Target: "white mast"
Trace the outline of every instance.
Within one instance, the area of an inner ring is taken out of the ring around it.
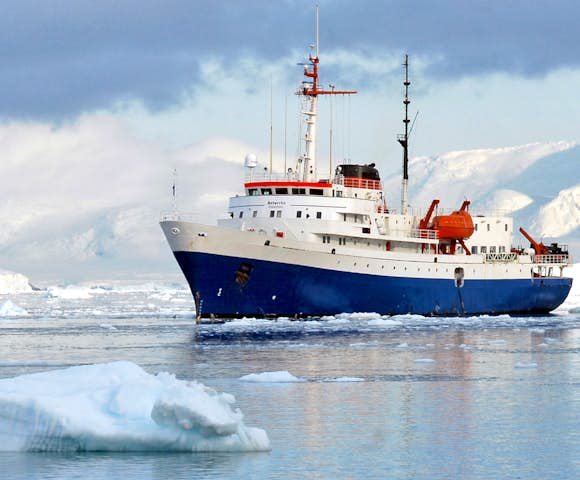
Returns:
[[[316,141],[317,125],[318,103],[318,95],[328,95],[353,94],[357,91],[339,91],[318,89],[318,66],[319,62],[318,51],[318,40],[319,36],[318,25],[318,5],[316,5],[316,43],[313,45],[315,54],[314,58],[310,53],[309,59],[310,65],[304,66],[304,75],[312,79],[312,82],[303,82],[302,89],[298,93],[307,97],[306,110],[302,112],[305,116],[306,129],[305,138],[305,152],[303,158],[303,173],[302,180],[305,182],[316,182]]]

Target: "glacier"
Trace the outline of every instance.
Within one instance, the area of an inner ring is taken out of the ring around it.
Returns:
[[[102,451],[116,452],[133,451],[206,452],[217,451],[266,451],[270,449],[269,438],[264,430],[246,426],[241,411],[232,407],[236,399],[232,395],[218,392],[198,382],[180,380],[165,371],[151,376],[135,363],[121,361],[109,363],[77,366],[64,369],[26,375],[0,380],[0,451],[34,451],[39,452]]]

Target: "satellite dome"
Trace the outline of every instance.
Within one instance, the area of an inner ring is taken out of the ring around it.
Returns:
[[[250,153],[246,155],[244,165],[248,168],[254,168],[256,167],[258,162],[257,157],[254,153]]]

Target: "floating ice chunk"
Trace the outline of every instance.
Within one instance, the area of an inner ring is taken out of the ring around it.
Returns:
[[[341,313],[335,317],[339,319],[356,320],[365,320],[369,319],[380,318],[381,316],[380,314],[373,312],[355,312],[351,313]]]
[[[182,381],[167,373],[149,374],[131,362],[116,362],[106,364],[88,365],[0,380],[0,450],[7,451],[263,451],[271,448],[267,435],[262,429],[245,427],[241,411],[232,408],[234,397],[224,393],[220,393],[199,383]]]
[[[364,378],[356,377],[350,377],[346,376],[344,377],[332,378],[328,378],[323,381],[326,382],[342,382],[346,383],[355,382],[364,382],[365,380]]]
[[[522,362],[518,362],[515,364],[515,368],[524,369],[532,369],[537,368],[537,363],[533,362],[527,363]]]
[[[402,325],[402,322],[397,320],[379,318],[377,319],[369,320],[368,323],[369,326],[392,327],[397,327]]]
[[[257,374],[251,374],[240,377],[240,380],[247,382],[266,383],[291,383],[304,382],[305,379],[294,376],[287,371],[275,371],[273,372],[265,372]]]
[[[31,292],[32,288],[30,285],[29,279],[23,275],[19,273],[12,272],[7,270],[0,269],[0,294],[6,294],[27,292]]]
[[[426,358],[420,358],[413,360],[416,362],[414,363],[428,364],[435,363],[435,361],[434,359]]]
[[[23,308],[15,304],[10,300],[6,300],[0,307],[0,317],[12,317],[25,316],[29,313]]]
[[[424,315],[413,314],[407,313],[409,314],[403,314],[395,315],[391,318],[396,319],[403,321],[411,321],[424,320],[428,317],[422,316]]]
[[[324,316],[323,318],[322,316],[321,320],[325,321],[329,324],[345,324],[350,323],[350,320],[347,318],[340,318],[330,317],[326,317],[326,321]]]
[[[49,287],[46,293],[46,297],[51,298],[74,299],[90,299],[91,295],[92,289],[85,287],[72,285],[64,288],[60,287]]]
[[[111,324],[108,324],[105,323],[98,325],[102,328],[113,331],[117,331],[118,329]]]

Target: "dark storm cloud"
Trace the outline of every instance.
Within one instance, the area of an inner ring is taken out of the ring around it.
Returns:
[[[0,21],[0,117],[58,118],[97,108],[107,108],[117,101],[141,99],[151,108],[162,108],[175,104],[189,87],[199,81],[199,60],[215,57],[232,68],[241,56],[249,54],[267,61],[281,57],[313,40],[313,1],[274,0],[46,0],[3,0]],[[435,1],[321,0],[321,44],[325,48],[359,49],[367,53],[404,52],[435,59],[428,72],[435,79],[502,71],[522,75],[541,75],[560,66],[577,66],[580,62],[580,51],[576,23],[580,15],[580,2],[559,0],[549,2],[496,0]]]

